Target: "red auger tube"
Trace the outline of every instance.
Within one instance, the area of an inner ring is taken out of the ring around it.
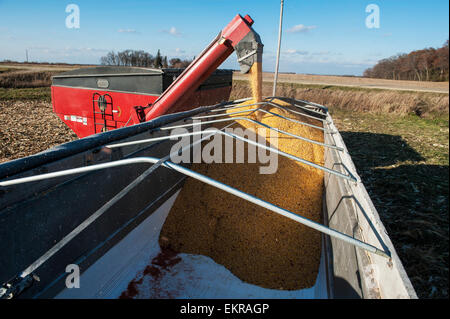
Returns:
[[[167,113],[169,109],[174,108],[186,101],[189,97],[219,66],[222,62],[226,60],[234,50],[235,46],[250,32],[254,32],[251,28],[253,21],[248,15],[244,17],[237,15],[222,31],[213,41],[185,70],[167,89],[155,102],[150,108],[146,110],[145,121],[147,121]]]

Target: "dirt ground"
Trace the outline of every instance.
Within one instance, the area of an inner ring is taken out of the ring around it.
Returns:
[[[77,139],[76,135],[53,113],[52,106],[50,102],[35,100],[13,101],[4,101],[0,100],[0,163],[30,155],[43,151],[57,145]]]

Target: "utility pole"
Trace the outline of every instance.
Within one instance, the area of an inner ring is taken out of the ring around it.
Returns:
[[[285,1],[281,0],[280,9],[279,31],[278,38],[278,45],[277,54],[275,71],[273,88],[273,92],[272,96],[276,96],[276,91],[278,75],[279,64],[280,54],[281,42],[282,32],[282,28],[283,10],[284,2]]]
[[[28,64],[28,51],[26,48],[26,61]]]

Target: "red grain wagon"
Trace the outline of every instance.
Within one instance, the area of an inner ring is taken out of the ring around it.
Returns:
[[[136,124],[132,118],[132,114],[143,114],[172,83],[182,73],[183,69],[157,69],[134,67],[107,66],[99,67],[83,68],[66,72],[53,77],[51,90],[53,107],[54,112],[81,138],[94,134],[107,131],[126,126]],[[212,105],[229,99],[232,81],[232,70],[217,70],[208,78],[192,93],[188,99],[181,104],[171,108],[168,113],[178,112],[204,105]]]

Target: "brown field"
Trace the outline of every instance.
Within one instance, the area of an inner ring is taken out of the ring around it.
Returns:
[[[433,117],[437,115],[448,114],[449,108],[449,95],[442,93],[419,92],[386,90],[382,89],[372,89],[341,87],[331,87],[316,85],[305,85],[289,83],[280,83],[277,88],[277,96],[289,97],[311,101],[324,105],[330,108],[336,108],[361,112],[384,113],[388,113],[400,115],[413,114],[423,117]],[[236,99],[251,96],[251,89],[247,81],[234,80],[231,99]],[[264,82],[262,91],[264,96],[272,96],[272,83]]]
[[[78,65],[50,64],[28,63],[4,63],[0,62],[0,88],[16,88],[45,87],[51,85],[51,77],[56,74],[84,66]]]
[[[2,68],[19,69],[23,70],[38,71],[63,71],[89,66],[91,65],[68,64],[60,63],[61,64],[55,63],[56,64],[44,63],[27,63],[7,62],[0,62],[0,73]]]
[[[50,71],[25,71],[21,70],[19,71],[9,72],[4,74],[0,74],[0,87],[5,88],[19,88],[42,87],[51,86],[51,77],[60,72]]]
[[[430,92],[439,93],[449,93],[449,82],[404,81],[345,76],[335,76],[279,73],[278,83],[286,83],[310,85],[350,87],[373,89],[398,90],[403,91]],[[93,66],[93,65],[48,64],[44,63],[10,63],[0,62],[0,87],[7,87],[2,84],[2,77],[9,73],[28,73],[44,72],[44,78],[48,71],[53,74],[70,70],[77,68]],[[263,72],[263,82],[273,82],[274,73]],[[247,80],[248,76],[235,71],[233,75],[233,80]],[[18,87],[26,87],[24,84]],[[44,83],[51,84],[48,81]]]
[[[291,74],[281,73],[278,77],[278,82],[282,83],[308,84],[319,85],[341,86],[380,89],[399,90],[444,93],[449,93],[449,82],[402,81],[396,80],[377,79],[371,78],[344,76],[331,76],[319,75],[297,74]],[[274,73],[270,73],[264,72],[263,77],[263,81],[268,82],[273,82]],[[238,80],[246,80],[246,75],[244,75],[239,72],[234,72],[233,79]]]

